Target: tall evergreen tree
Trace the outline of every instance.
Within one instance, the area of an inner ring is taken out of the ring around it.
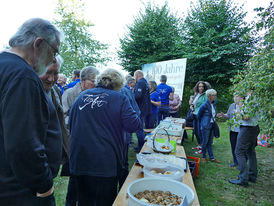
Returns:
[[[246,14],[240,6],[236,5],[230,0],[199,0],[196,5],[192,6],[184,22],[184,48],[185,56],[188,60],[186,78],[186,82],[196,82],[199,80],[206,80],[214,84],[230,84],[229,79],[235,75],[237,71],[242,69],[254,50],[254,38],[251,37],[251,28],[244,20]]]
[[[141,68],[143,64],[179,58],[181,57],[181,38],[180,33],[182,20],[171,13],[167,3],[163,7],[153,6],[149,3],[146,7],[144,11],[140,11],[138,16],[134,20],[133,24],[128,26],[127,25],[128,31],[124,38],[120,38],[120,49],[118,52],[118,56],[121,61],[121,66],[126,70],[132,73],[136,70]]]

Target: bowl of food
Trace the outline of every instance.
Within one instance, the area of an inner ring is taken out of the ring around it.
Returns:
[[[181,167],[175,165],[167,164],[159,165],[155,167],[148,166],[144,166],[143,170],[144,174],[144,177],[162,178],[166,178],[176,180],[181,182],[184,175],[184,169]]]
[[[127,191],[129,198],[128,202],[128,206],[149,206],[153,205],[157,206],[158,205],[174,205],[180,206],[184,200],[185,196],[187,202],[189,206],[191,206],[194,200],[194,193],[192,189],[184,183],[177,181],[169,179],[146,178],[142,178],[134,181],[129,185]]]

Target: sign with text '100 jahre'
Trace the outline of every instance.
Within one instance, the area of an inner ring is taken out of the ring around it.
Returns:
[[[182,101],[183,96],[183,92],[185,77],[186,67],[186,63],[187,59],[185,57],[184,59],[180,59],[165,61],[152,63],[150,64],[145,64],[142,66],[142,70],[144,74],[145,78],[148,82],[152,80],[157,82],[157,86],[160,82],[160,76],[162,75],[166,75],[167,77],[167,85],[171,86],[175,88],[175,93],[179,95],[179,96]]]

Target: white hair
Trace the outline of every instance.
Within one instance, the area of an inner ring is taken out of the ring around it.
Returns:
[[[209,96],[217,95],[217,94],[216,90],[212,89],[208,89],[207,91],[206,89],[206,95]]]
[[[99,73],[99,72],[95,67],[91,66],[86,66],[88,67],[83,68],[80,73],[80,80],[83,81],[84,79],[89,80],[94,80]]]
[[[55,57],[56,61],[56,62],[58,66],[58,72],[60,72],[60,69],[64,61],[62,57],[59,55],[58,55]]]

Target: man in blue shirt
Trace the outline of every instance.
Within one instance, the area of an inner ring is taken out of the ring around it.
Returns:
[[[74,70],[73,75],[73,80],[75,80],[67,85],[67,89],[74,87],[79,81],[80,83],[80,70]]]
[[[173,100],[173,95],[172,88],[166,84],[167,80],[167,76],[165,75],[161,75],[160,82],[161,82],[157,87],[156,91],[159,93],[161,100],[161,106],[159,107],[158,118],[158,122],[159,122],[169,116],[169,99]]]

